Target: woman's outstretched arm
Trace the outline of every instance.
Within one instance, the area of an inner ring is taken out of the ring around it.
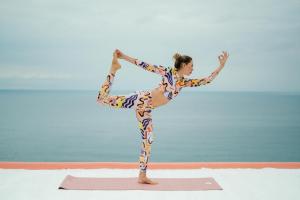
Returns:
[[[184,78],[181,84],[184,87],[195,87],[203,85],[205,85],[212,82],[212,81],[219,73],[223,68],[226,62],[229,55],[228,53],[223,51],[223,55],[218,56],[218,57],[220,64],[218,68],[211,73],[208,77],[197,79],[192,79]]]
[[[182,84],[181,82],[182,86],[187,87],[195,87],[203,85],[205,85],[212,82],[213,79],[217,76],[219,72],[222,68],[220,65],[214,72],[212,72],[210,76],[198,79],[194,79],[184,78]]]
[[[123,59],[139,67],[143,68],[143,69],[163,76],[167,73],[167,68],[163,66],[159,65],[154,65],[138,59],[131,57],[127,55],[126,55],[119,50],[116,50],[118,55],[120,59]]]

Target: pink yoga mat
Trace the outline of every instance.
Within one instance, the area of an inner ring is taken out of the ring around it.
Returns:
[[[150,179],[159,183],[155,185],[147,184],[139,184],[137,177],[133,178],[106,178],[84,177],[78,177],[67,175],[61,184],[58,189],[77,190],[161,190],[176,191],[183,190],[181,191],[214,190],[223,190],[217,182],[212,177],[202,178],[152,178]]]

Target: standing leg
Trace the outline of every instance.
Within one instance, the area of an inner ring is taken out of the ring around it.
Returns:
[[[139,159],[140,165],[140,172],[146,173],[147,168],[147,164],[149,160],[151,151],[151,143],[152,145],[154,139],[153,136],[153,127],[151,115],[151,110],[136,110],[137,120],[138,118],[138,123],[141,135],[142,142],[141,145],[141,150]]]
[[[139,177],[139,183],[156,184],[158,183],[156,182],[155,182],[146,177],[147,165],[150,158],[151,150],[151,146],[154,140],[153,127],[151,113],[151,109],[137,109],[136,112],[136,116],[138,120],[138,123],[141,134],[142,141],[141,145],[141,149],[139,159],[140,172]]]

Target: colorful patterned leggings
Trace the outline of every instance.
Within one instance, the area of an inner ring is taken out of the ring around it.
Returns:
[[[117,108],[131,108],[135,109],[137,119],[142,138],[141,150],[140,152],[139,161],[140,171],[146,173],[148,160],[149,161],[151,149],[151,145],[154,140],[153,128],[152,121],[151,110],[155,108],[152,104],[152,97],[151,92],[147,91],[137,91],[133,93],[126,95],[117,95],[115,96],[109,95],[110,89],[114,80],[115,74],[109,73],[99,92],[97,99],[97,102],[106,105]]]

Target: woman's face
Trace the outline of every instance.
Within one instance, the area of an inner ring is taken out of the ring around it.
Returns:
[[[183,63],[182,65],[183,65],[181,69],[179,70],[183,73],[181,74],[188,76],[192,74],[193,68],[193,61],[191,60],[192,61],[187,64]]]

